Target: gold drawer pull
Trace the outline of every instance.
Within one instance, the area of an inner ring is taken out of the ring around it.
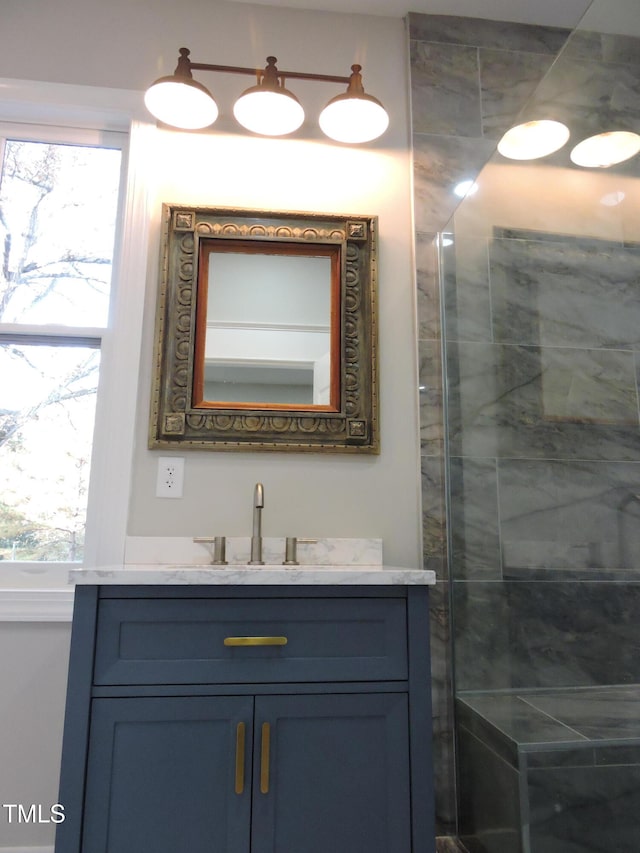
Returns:
[[[282,646],[286,645],[288,641],[287,637],[279,636],[275,636],[255,637],[247,636],[245,637],[226,637],[224,640],[224,646]]]
[[[269,793],[270,749],[270,724],[266,722],[262,724],[261,762],[260,779],[260,790],[263,795]]]
[[[240,721],[237,725],[236,736],[236,754],[235,777],[235,794],[242,794],[244,789],[244,775],[245,753],[245,723]]]

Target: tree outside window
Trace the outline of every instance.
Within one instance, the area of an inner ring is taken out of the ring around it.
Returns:
[[[120,149],[13,139],[5,140],[0,189],[0,560],[82,561],[87,500],[102,335],[107,326],[120,176]]]

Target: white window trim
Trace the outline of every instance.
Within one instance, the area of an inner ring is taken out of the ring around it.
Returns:
[[[72,618],[74,591],[73,586],[66,589],[0,589],[0,621],[69,622]]]
[[[0,121],[27,123],[33,126],[86,128],[96,130],[96,144],[104,131],[128,132],[128,144],[123,149],[127,164],[123,179],[120,238],[114,261],[114,284],[109,329],[101,330],[103,361],[101,371],[87,516],[84,565],[90,567],[122,565],[124,553],[132,475],[150,221],[150,186],[146,166],[154,128],[146,117],[140,92],[0,78]],[[68,571],[74,564],[15,563],[3,560],[0,575],[0,620],[53,621],[70,618],[70,589],[67,585]],[[47,578],[42,582],[43,568]]]

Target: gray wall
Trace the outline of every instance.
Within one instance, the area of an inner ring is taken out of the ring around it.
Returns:
[[[411,15],[419,314],[425,563],[440,572],[433,613],[438,813],[443,829],[454,827],[455,811],[451,674],[454,666],[459,690],[637,682],[637,586],[619,582],[634,579],[640,556],[636,528],[639,445],[636,368],[639,260],[634,213],[638,199],[634,166],[597,174],[566,169],[560,156],[537,167],[507,165],[498,158],[481,171],[498,138],[513,122],[522,104],[551,103],[554,68],[537,87],[568,34],[500,24]],[[557,106],[573,108],[573,132],[598,131],[592,104],[604,106],[609,122],[627,119],[640,83],[635,41],[585,33],[569,42]],[[443,252],[449,405],[446,444],[450,459],[450,526],[445,530],[442,462],[445,437],[441,427],[440,330],[433,231],[446,227],[456,242]],[[479,193],[458,206],[449,191],[456,181],[478,177]],[[600,203],[621,182],[628,195],[625,214]],[[451,658],[452,625],[456,662]]]
[[[443,425],[440,302],[435,234],[446,227],[460,201],[452,189],[463,180],[474,180],[493,153],[500,137],[512,124],[526,100],[530,97],[569,35],[570,31],[492,21],[411,13],[409,17],[417,276],[421,451],[424,566],[436,570],[438,582],[432,596],[432,664],[433,676],[437,815],[441,832],[455,832],[456,808],[453,725],[450,590],[446,540],[444,466],[445,437]],[[472,278],[481,273],[482,266],[470,256],[468,273]]]
[[[0,777],[1,803],[22,804],[28,809],[31,804],[43,805],[42,818],[47,819],[50,806],[58,802],[58,781],[70,635],[69,623],[6,622],[0,624]],[[9,811],[3,808],[0,817],[0,849],[14,851],[24,847],[44,846],[53,844],[53,825],[44,823],[18,823],[13,809],[13,821],[9,823]]]

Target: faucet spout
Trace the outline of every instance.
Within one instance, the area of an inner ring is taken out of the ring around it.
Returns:
[[[251,551],[250,564],[263,565],[262,554],[262,510],[264,507],[264,488],[262,483],[257,483],[254,489],[253,524],[251,542]]]

